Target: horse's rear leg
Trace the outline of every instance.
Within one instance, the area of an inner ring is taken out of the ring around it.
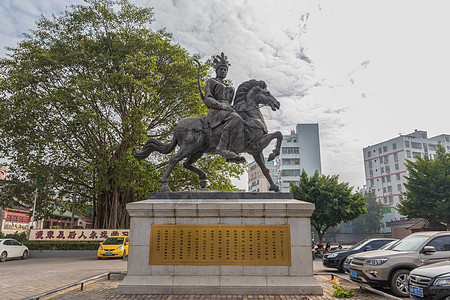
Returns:
[[[206,175],[203,171],[192,165],[194,163],[202,156],[204,152],[200,151],[187,158],[185,162],[183,163],[183,167],[197,174],[199,178],[200,182],[200,186],[205,189],[207,185],[207,179]]]
[[[169,160],[169,164],[166,170],[166,171],[159,181],[161,184],[161,191],[164,192],[170,192],[170,189],[168,185],[168,179],[171,172],[178,162],[180,161],[189,155],[185,149],[181,148],[180,149],[175,155],[173,155]]]

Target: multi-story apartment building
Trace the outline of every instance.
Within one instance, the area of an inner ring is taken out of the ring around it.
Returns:
[[[248,169],[248,192],[268,192],[269,184],[267,180],[263,174],[261,169],[255,161],[254,161],[249,164]],[[273,180],[276,184],[277,177],[276,179],[276,169],[274,161],[268,162],[266,157],[265,159],[265,163]]]
[[[317,169],[320,175],[322,173],[320,152],[319,131],[318,124],[296,124],[296,130],[291,131],[291,134],[283,136],[283,141],[281,147],[281,152],[276,161],[277,175],[277,181],[282,192],[290,192],[290,183],[299,184],[299,178],[302,168],[306,171],[309,176],[312,176]]]
[[[396,207],[403,198],[405,187],[407,171],[404,163],[408,160],[415,161],[415,156],[426,156],[435,159],[436,147],[438,143],[442,144],[449,153],[450,151],[450,135],[444,134],[435,137],[429,138],[426,131],[415,130],[414,132],[391,139],[363,149],[365,171],[366,185],[367,189],[374,191],[377,198],[384,206],[384,210],[385,214],[382,221],[385,225],[384,232],[391,232],[390,223],[393,220],[403,220],[404,216],[400,215],[396,209]]]

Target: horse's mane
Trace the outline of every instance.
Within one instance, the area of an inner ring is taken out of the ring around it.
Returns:
[[[235,105],[240,102],[244,101],[247,94],[253,87],[257,86],[263,89],[267,89],[267,85],[264,81],[260,80],[251,79],[239,85],[237,89],[234,101],[234,105]]]

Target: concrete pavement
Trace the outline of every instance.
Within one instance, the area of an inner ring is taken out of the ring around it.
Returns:
[[[99,260],[95,257],[80,257],[76,258],[31,258],[24,260],[14,260],[0,263],[0,283],[1,299],[15,300],[33,296],[43,292],[63,286],[99,274],[110,271],[126,271],[127,260],[115,259]],[[104,277],[85,284],[82,292],[80,286],[74,287],[40,299],[126,299],[130,298],[143,299],[170,299],[174,300],[185,299],[285,299],[289,300],[314,299],[336,299],[330,296],[333,292],[330,275],[315,275],[318,281],[324,289],[324,296],[283,295],[120,295],[115,291],[124,275],[111,275],[111,281]],[[357,296],[352,299],[383,299],[383,297],[370,293],[361,293],[356,285],[349,283],[341,282],[342,286],[355,289]],[[315,272],[329,272],[334,270],[323,267],[320,260],[315,260],[314,265]]]

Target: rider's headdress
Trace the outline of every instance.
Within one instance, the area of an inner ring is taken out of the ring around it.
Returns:
[[[220,56],[218,55],[217,54],[213,61],[215,65],[215,70],[217,70],[219,66],[224,66],[228,69],[229,65],[230,67],[231,65],[228,61],[228,57],[224,55],[223,51]]]

